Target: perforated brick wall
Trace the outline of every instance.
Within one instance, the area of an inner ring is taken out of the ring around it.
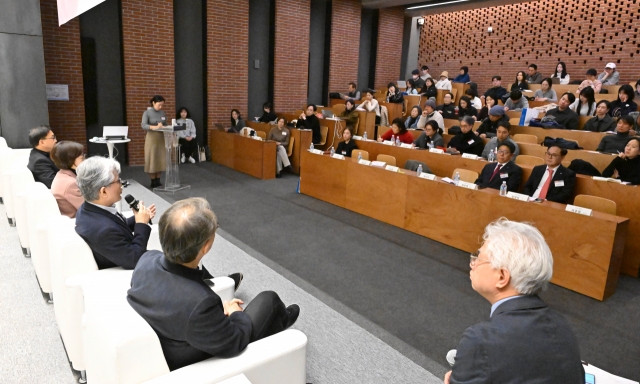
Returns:
[[[478,83],[481,93],[490,86],[492,75],[501,75],[505,88],[514,81],[517,71],[526,69],[531,62],[537,64],[538,70],[546,77],[552,75],[559,61],[565,62],[571,80],[584,79],[586,71],[591,67],[602,73],[607,62],[616,62],[621,75],[620,84],[640,79],[640,44],[639,33],[640,21],[639,4],[637,0],[621,0],[613,3],[602,0],[588,1],[568,0],[561,2],[549,0],[531,2],[446,13],[425,16],[425,24],[422,28],[419,52],[419,65],[428,64],[433,75],[448,70],[452,78],[463,64],[468,66],[471,80]],[[486,31],[490,25],[494,29],[493,34]]]
[[[129,165],[144,165],[144,146],[146,133],[141,127],[142,115],[150,104],[150,99],[155,95],[160,95],[165,98],[164,109],[168,119],[175,118],[175,82],[173,18],[173,0],[155,0],[151,3],[141,0],[122,0],[122,30],[127,124],[129,128],[129,137],[132,141],[128,144],[129,160]]]
[[[395,7],[393,8],[380,9],[379,14],[378,39],[376,62],[376,68],[375,85],[376,89],[384,87],[390,82],[395,82],[399,79],[402,54],[404,11],[404,7]]]
[[[342,0],[332,2],[331,48],[330,53],[329,90],[333,92],[346,92],[349,82],[357,82],[358,72],[359,50],[361,15],[361,0]]]
[[[310,0],[275,0],[275,37],[274,60],[274,109],[279,112],[288,112],[304,108],[308,98],[308,64],[309,42]]]
[[[57,136],[59,141],[64,140],[71,140],[86,145],[86,131],[83,82],[79,22],[78,17],[59,27],[58,25],[57,4],[56,0],[40,0],[46,79],[47,84],[66,84],[69,88],[69,101],[49,101],[48,105],[50,126]]]

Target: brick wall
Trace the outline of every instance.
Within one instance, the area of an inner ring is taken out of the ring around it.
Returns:
[[[384,88],[390,82],[395,82],[399,79],[402,55],[403,30],[404,22],[404,7],[395,7],[393,8],[380,9],[379,14],[378,39],[376,61],[375,89]]]
[[[169,120],[175,116],[175,83],[173,17],[173,0],[156,0],[151,3],[141,0],[123,0],[122,5],[122,24],[127,125],[129,126],[129,137],[132,141],[128,144],[129,160],[129,165],[144,165],[144,151],[145,133],[141,127],[141,118],[146,108],[150,106],[149,100],[155,95],[162,95],[166,101],[163,108]]]
[[[308,82],[309,23],[310,17],[310,0],[275,0],[275,36],[274,59],[274,109],[279,112],[288,112],[298,109],[303,109],[307,103],[308,93]]]
[[[640,79],[640,43],[637,25],[637,5],[635,0],[619,0],[614,6],[604,0],[587,1],[569,0],[562,3],[562,11],[558,10],[558,2],[549,0],[531,2],[437,14],[425,16],[425,24],[422,28],[418,60],[418,65],[427,64],[434,76],[444,70],[455,76],[463,64],[469,66],[471,80],[478,83],[481,93],[489,87],[492,75],[502,75],[504,87],[512,83],[519,70],[526,70],[530,63],[537,63],[538,69],[545,77],[552,74],[559,61],[564,61],[572,80],[584,79],[587,69],[594,68],[601,74],[607,62],[615,62],[621,74],[620,83],[628,83]],[[490,34],[486,31],[489,26],[493,27],[494,32]]]
[[[359,47],[360,35],[361,13],[361,0],[343,0],[341,1],[333,1],[332,6],[331,44],[330,55],[330,64],[329,87],[330,92],[342,92],[346,91],[348,82],[357,82],[358,74]]]
[[[59,140],[71,140],[86,145],[86,127],[85,118],[81,52],[79,22],[78,17],[59,27],[58,25],[57,4],[56,0],[41,0],[41,12],[44,52],[46,79],[47,84],[67,84],[69,88],[69,101],[49,101],[48,105],[50,126]]]
[[[247,120],[248,92],[248,78],[249,0],[207,0],[207,50],[208,128],[214,123],[229,124],[231,109],[238,109],[243,117]]]

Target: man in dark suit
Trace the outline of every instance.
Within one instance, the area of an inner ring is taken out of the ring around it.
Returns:
[[[162,251],[150,251],[143,255],[134,271],[127,300],[136,312],[145,319],[158,335],[163,353],[171,371],[213,357],[232,357],[243,351],[249,343],[267,337],[290,327],[297,320],[300,309],[296,304],[286,307],[274,291],[260,292],[243,311],[241,299],[234,299],[229,302],[222,302],[219,296],[203,281],[206,269],[198,269],[201,260],[212,248],[218,226],[217,219],[204,198],[191,198],[174,203],[160,218],[159,226]]]
[[[50,158],[50,153],[57,141],[56,137],[52,130],[47,126],[40,126],[30,130],[29,135],[29,142],[33,148],[31,151],[28,164],[28,168],[32,173],[36,182],[41,182],[51,189],[52,182],[59,170]]]
[[[479,177],[474,183],[480,186],[487,188],[500,189],[503,182],[506,182],[508,191],[518,191],[522,177],[522,168],[511,161],[512,156],[515,151],[515,147],[512,143],[505,141],[498,147],[497,156],[497,163],[488,163],[483,169]]]
[[[576,180],[576,174],[561,164],[568,150],[555,145],[547,148],[545,155],[545,159],[546,165],[542,165],[534,167],[531,174],[524,187],[524,193],[535,198],[544,199],[564,204],[567,204],[572,198]]]
[[[470,327],[465,331],[456,351],[452,370],[445,375],[444,383],[545,383],[584,384],[585,376],[580,357],[578,342],[568,322],[558,313],[548,307],[536,294],[546,288],[553,272],[553,260],[551,252],[541,233],[531,225],[510,221],[503,218],[488,225],[483,236],[483,244],[479,251],[470,257],[470,276],[472,288],[492,304],[489,319]]]

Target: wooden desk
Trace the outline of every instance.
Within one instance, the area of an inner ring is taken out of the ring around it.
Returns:
[[[577,140],[581,147],[586,150],[596,150],[601,140],[607,134],[599,132],[592,132],[572,130],[556,129],[547,129],[535,127],[512,125],[510,133],[511,135],[520,134],[528,134],[537,136],[539,144],[543,142],[545,137],[548,136],[556,138],[561,137],[567,139]]]
[[[403,116],[403,104],[405,103],[390,103],[382,102],[381,101],[380,106],[384,106],[386,107],[388,111],[389,125],[392,125],[391,124],[395,118],[402,118]]]
[[[554,268],[553,283],[599,300],[607,299],[615,291],[629,219],[596,212],[591,217],[565,212],[563,204],[548,202],[538,204],[517,201],[499,196],[498,191],[490,189],[476,190],[465,189],[441,182],[417,178],[413,172],[398,173],[361,165],[354,161],[334,159],[305,152],[302,156],[302,173],[300,189],[302,193],[413,232],[471,253],[479,248],[478,240],[487,224],[503,216],[514,220],[532,222],[542,232],[554,255]],[[569,221],[574,223],[570,232],[566,225]],[[474,212],[473,216],[467,215],[461,220],[463,213]]]
[[[612,162],[615,157],[615,155],[599,153],[599,152],[583,150],[569,150],[564,160],[570,162],[576,159],[581,159],[590,163],[601,172]],[[544,158],[547,148],[538,144],[518,143],[521,154],[535,156]]]
[[[276,143],[272,141],[260,141],[235,134],[224,132],[213,128],[209,130],[209,145],[211,149],[212,161],[233,169],[250,175],[259,179],[271,179],[275,178],[276,168]]]

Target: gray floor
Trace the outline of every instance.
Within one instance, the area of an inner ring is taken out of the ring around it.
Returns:
[[[489,304],[471,289],[468,276],[468,254],[425,238],[294,192],[298,182],[297,176],[287,174],[281,179],[262,181],[211,163],[181,166],[182,181],[192,186],[192,190],[165,197],[169,202],[191,196],[202,196],[208,199],[220,219],[221,227],[230,241],[266,264],[424,368],[440,377],[447,370],[443,356],[456,345],[465,328],[488,317]],[[579,337],[582,359],[617,375],[638,380],[640,376],[640,321],[640,279],[621,275],[616,293],[603,303],[553,285],[541,295],[549,305],[567,317]],[[139,167],[123,169],[123,176],[147,184],[148,180]]]

